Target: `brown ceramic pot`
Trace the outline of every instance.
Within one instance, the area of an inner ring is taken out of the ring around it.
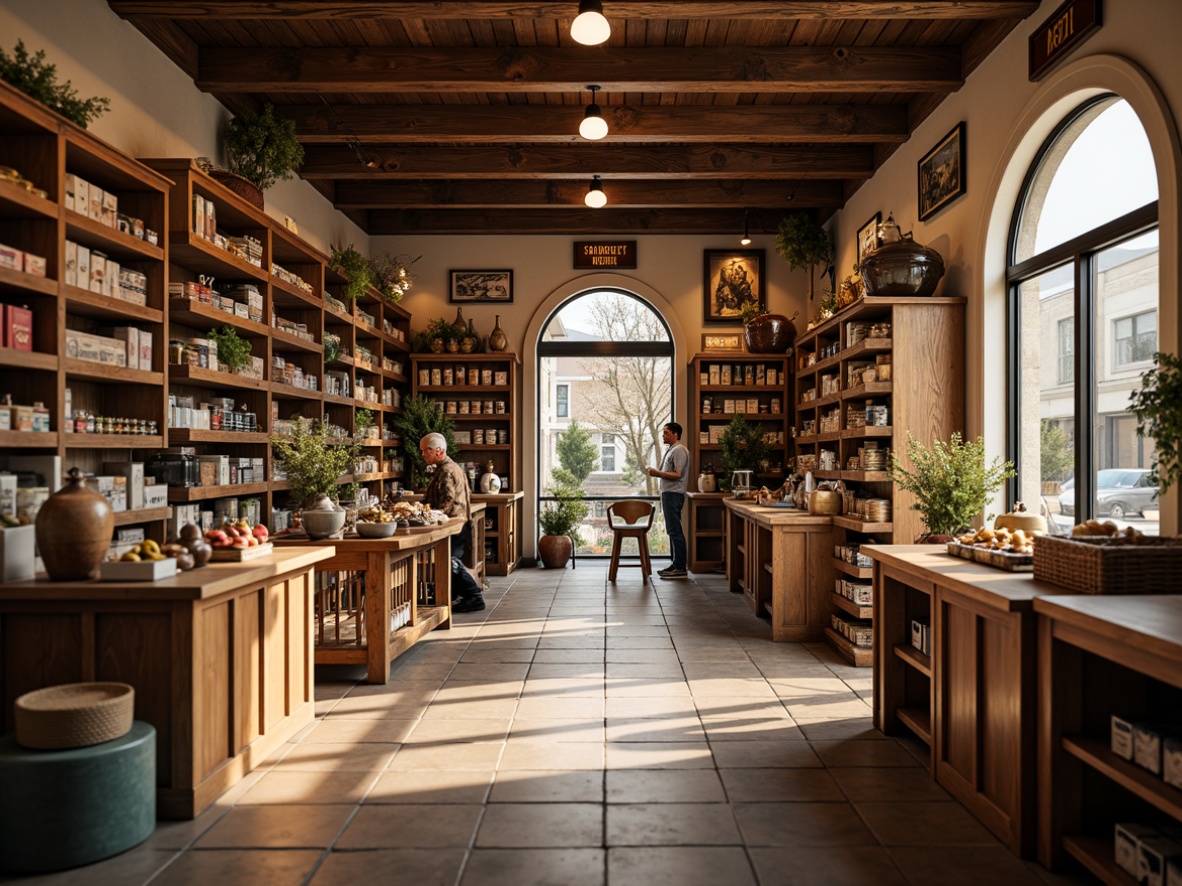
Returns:
[[[790,319],[782,315],[768,313],[756,316],[744,327],[744,337],[749,353],[778,354],[786,353],[791,346],[796,334],[795,326]]]
[[[80,581],[89,579],[108,551],[114,528],[113,511],[107,499],[87,487],[85,478],[77,468],[72,468],[60,490],[49,498],[39,511],[35,523],[36,543],[50,579],[57,581]]]
[[[538,542],[538,554],[544,568],[553,569],[564,569],[573,551],[573,542],[568,536],[559,536],[543,535]]]

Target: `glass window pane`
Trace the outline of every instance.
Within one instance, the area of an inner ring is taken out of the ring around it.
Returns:
[[[595,290],[580,296],[562,306],[548,322],[542,336],[543,341],[568,342],[612,341],[619,342],[670,342],[667,327],[650,307],[632,295],[611,290]]]

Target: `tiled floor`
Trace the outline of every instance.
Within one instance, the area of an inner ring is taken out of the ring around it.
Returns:
[[[109,861],[57,875],[17,881],[50,884],[390,884],[683,886],[921,884],[1033,886],[1070,882],[1016,859],[930,779],[925,746],[884,737],[870,725],[871,671],[843,666],[824,645],[772,644],[765,625],[715,575],[641,586],[633,569],[614,586],[606,582],[606,568],[584,562],[567,571],[522,570],[494,582],[486,612],[458,616],[454,630],[436,633],[397,662],[388,685],[368,686],[359,670],[317,669],[318,721],[194,822],[163,823],[145,844]]]

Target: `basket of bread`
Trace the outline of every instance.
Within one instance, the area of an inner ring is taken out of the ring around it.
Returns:
[[[1034,578],[1076,591],[1093,594],[1137,594],[1178,593],[1182,571],[1182,538],[1164,538],[1145,535],[1130,526],[1121,529],[1111,521],[1089,520],[1075,527],[1070,538],[1051,536],[1040,537],[1034,549]]]

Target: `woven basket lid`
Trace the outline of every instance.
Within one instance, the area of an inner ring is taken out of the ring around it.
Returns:
[[[40,750],[59,750],[86,747],[120,738],[131,730],[134,714],[134,688],[127,684],[111,682],[91,682],[60,685],[34,691],[21,696],[14,703],[16,742],[23,747]]]

